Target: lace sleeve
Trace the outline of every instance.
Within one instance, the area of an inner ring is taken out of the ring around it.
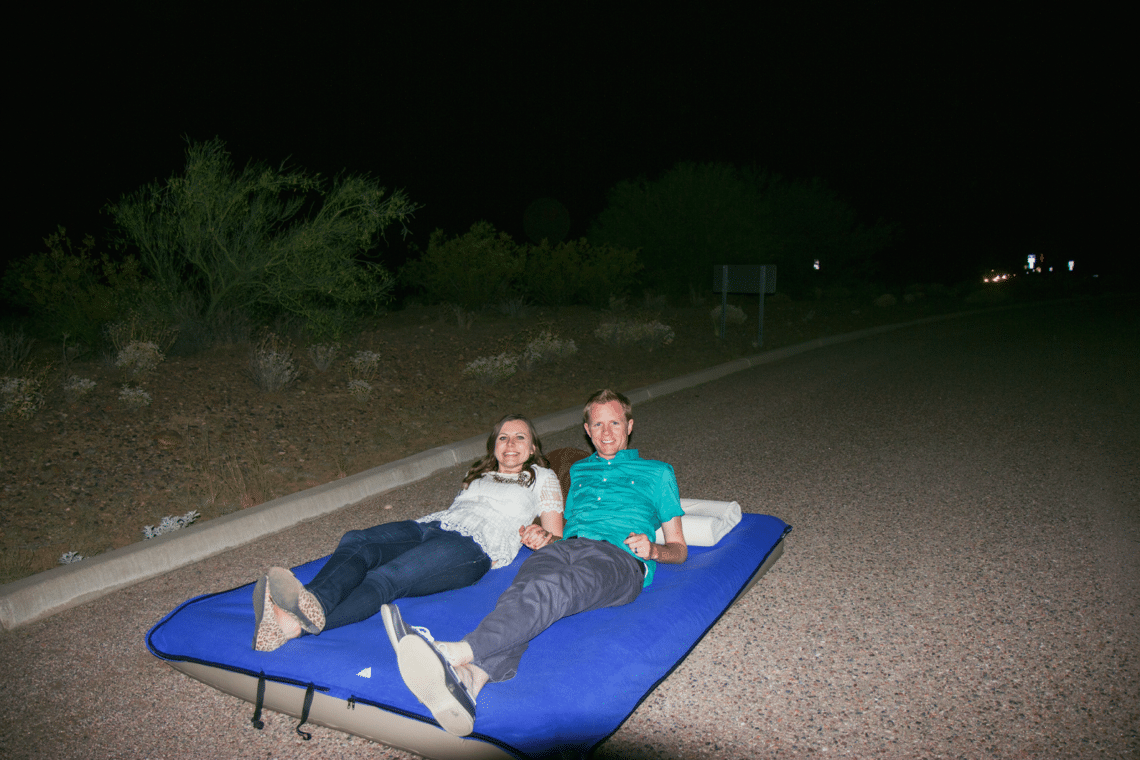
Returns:
[[[563,497],[559,481],[557,477],[552,470],[544,469],[539,471],[542,477],[540,482],[535,485],[539,488],[539,505],[538,510],[539,514],[546,512],[555,512],[562,513],[564,509]]]

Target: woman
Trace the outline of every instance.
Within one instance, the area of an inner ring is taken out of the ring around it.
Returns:
[[[524,417],[510,414],[498,422],[487,440],[487,455],[473,464],[463,482],[465,486],[448,509],[411,521],[389,523],[346,533],[326,564],[309,584],[303,586],[287,568],[274,567],[256,583],[253,596],[256,627],[253,649],[270,652],[305,632],[313,634],[368,619],[385,604],[402,597],[422,596],[474,584],[492,567],[505,567],[513,561],[521,544],[536,550],[561,537],[563,526],[563,497],[557,477],[549,466],[531,422]],[[532,524],[537,515],[542,526]]]

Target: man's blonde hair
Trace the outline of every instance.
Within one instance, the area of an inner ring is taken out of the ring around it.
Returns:
[[[594,405],[605,404],[615,401],[619,402],[622,406],[626,422],[632,421],[632,406],[628,398],[621,393],[608,389],[602,389],[593,393],[584,406],[583,415],[583,419],[584,423],[589,424],[589,416],[590,410]]]

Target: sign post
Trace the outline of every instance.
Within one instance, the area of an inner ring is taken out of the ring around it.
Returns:
[[[764,297],[766,293],[771,294],[776,293],[776,265],[713,265],[713,291],[722,293],[722,300],[720,318],[720,338],[724,340],[726,327],[727,293],[757,293],[759,297],[758,335],[755,346],[762,347],[763,341],[764,307]]]

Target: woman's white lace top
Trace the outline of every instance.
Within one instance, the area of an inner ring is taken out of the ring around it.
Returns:
[[[529,524],[543,512],[563,512],[563,498],[558,479],[553,470],[535,465],[537,476],[531,485],[523,487],[518,484],[518,475],[504,475],[494,472],[484,474],[459,493],[449,509],[418,518],[416,522],[440,521],[442,528],[473,538],[491,559],[493,568],[506,566],[514,560],[521,545],[518,529]]]

